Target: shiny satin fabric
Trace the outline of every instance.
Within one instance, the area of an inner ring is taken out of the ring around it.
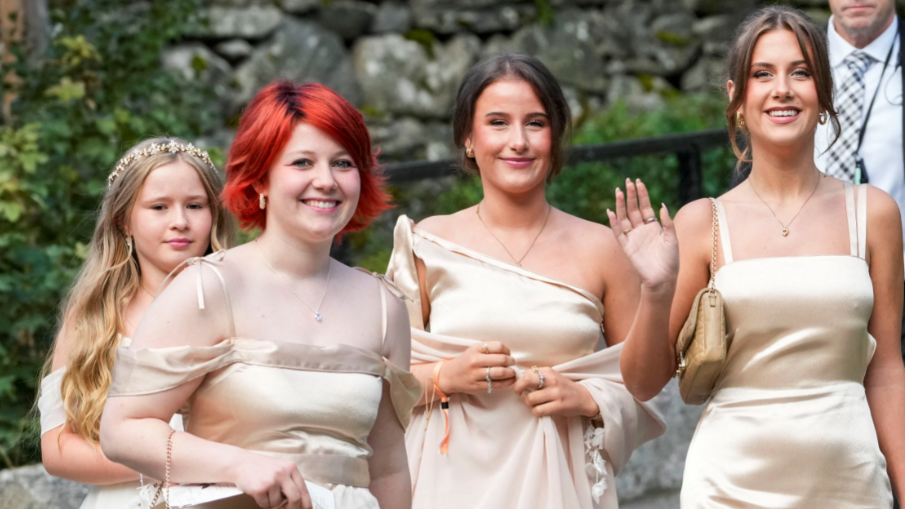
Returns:
[[[189,401],[185,431],[202,438],[293,461],[305,478],[331,488],[339,508],[377,508],[377,501],[369,492],[368,458],[372,451],[366,440],[376,418],[385,380],[389,381],[391,397],[401,423],[408,424],[411,409],[420,396],[420,386],[414,376],[374,353],[346,345],[324,347],[259,339],[233,338],[209,347],[179,347],[137,350],[120,349],[109,397],[146,394],[163,391],[200,377],[204,379]],[[256,507],[250,497],[241,496],[236,500],[208,503],[203,507]]]
[[[130,507],[139,507],[139,493],[143,486],[141,480],[98,486],[94,486],[80,505],[80,509],[124,509]],[[41,430],[42,435],[51,430],[64,424],[67,418],[63,405],[61,390],[62,378],[66,371],[65,366],[44,377],[41,383],[41,392],[38,404],[40,414]],[[183,423],[181,414],[175,414],[170,422],[170,426],[179,431],[183,431]],[[130,338],[120,336],[121,346],[127,347],[132,343]]]
[[[852,256],[840,255],[764,258],[733,261],[725,212],[720,203],[721,240],[727,262],[716,274],[716,284],[724,299],[731,344],[725,369],[698,425],[688,453],[681,497],[681,508],[840,508],[892,508],[891,488],[862,382],[877,343],[866,330],[873,306],[873,290],[868,266],[860,256],[864,245],[857,234],[865,235],[863,222],[860,229],[852,219]],[[849,200],[849,217],[855,215]]]
[[[509,347],[520,371],[536,366],[554,368],[586,386],[602,410],[604,424],[581,417],[535,417],[511,388],[495,390],[490,394],[455,394],[449,399],[450,439],[448,456],[439,453],[446,423],[436,400],[431,414],[425,406],[417,407],[405,437],[412,475],[414,508],[616,508],[614,476],[637,446],[664,433],[663,415],[668,401],[660,397],[646,404],[635,401],[624,387],[619,366],[620,345],[595,352],[602,335],[603,306],[597,297],[579,288],[516,267],[453,244],[414,227],[407,217],[400,217],[396,227],[394,251],[387,275],[406,295],[413,335],[412,364],[454,358],[474,343],[500,341]],[[415,255],[425,263],[431,310],[428,328],[422,323],[420,286],[414,263]]]

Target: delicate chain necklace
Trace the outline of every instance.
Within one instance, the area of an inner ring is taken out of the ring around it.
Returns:
[[[820,181],[819,170],[815,186],[811,193],[801,206],[798,211],[787,224],[783,224],[773,210],[759,194],[753,184],[753,180],[749,176],[748,181],[751,188],[760,200],[768,209],[774,217],[780,224],[783,228],[781,233],[783,237],[787,237],[790,232],[788,228],[798,216],[810,199],[815,193]]]
[[[539,237],[544,230],[552,210],[552,206],[548,205],[548,211],[541,229],[535,237],[528,248],[521,258],[516,259],[499,238],[496,237],[488,226],[483,220],[480,214],[480,203],[479,203],[476,210],[478,218],[490,234],[501,246],[513,260],[518,267],[522,267],[521,263],[531,250]]]
[[[322,322],[322,316],[319,310],[325,298],[329,285],[332,263],[328,263],[328,268],[325,288],[320,300],[316,309],[307,304],[295,291],[287,280],[278,272],[273,267],[266,258],[258,245],[257,239],[255,239],[255,246],[265,263],[277,277],[281,280],[297,299],[309,309],[314,315],[318,322]]]
[[[144,287],[142,283],[140,282],[139,281],[139,285],[142,290],[149,295],[152,299],[156,299],[156,296]]]

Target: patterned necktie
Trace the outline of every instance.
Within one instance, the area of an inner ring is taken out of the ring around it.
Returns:
[[[840,179],[850,181],[854,180],[856,168],[856,152],[858,148],[859,135],[862,125],[862,112],[865,100],[865,88],[864,75],[874,62],[873,58],[861,51],[855,51],[845,58],[840,76],[841,82],[836,91],[837,96],[835,105],[841,128],[841,132],[839,138],[829,150],[828,157],[827,174]]]

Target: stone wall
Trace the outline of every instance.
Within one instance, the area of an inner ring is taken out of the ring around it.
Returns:
[[[276,78],[320,82],[332,87],[364,112],[384,160],[436,160],[452,157],[451,134],[448,119],[458,83],[468,67],[484,58],[507,50],[533,54],[546,64],[561,81],[578,122],[621,97],[635,108],[653,108],[662,103],[662,96],[672,91],[698,92],[715,86],[728,40],[741,17],[760,2],[748,0],[210,0],[205,11],[209,26],[167,50],[162,59],[165,66],[206,82],[216,94],[224,125],[230,125],[259,88]],[[828,18],[825,0],[793,0],[823,24]],[[232,131],[225,127],[198,141],[206,145],[227,146],[232,138]]]

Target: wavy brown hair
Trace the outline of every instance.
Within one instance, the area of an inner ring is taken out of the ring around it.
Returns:
[[[840,125],[833,103],[834,86],[825,35],[807,15],[799,10],[784,6],[770,6],[757,11],[747,18],[739,28],[727,56],[728,79],[735,83],[735,93],[725,110],[731,144],[740,164],[752,160],[750,133],[745,128],[741,128],[746,140],[746,146],[743,151],[737,144],[738,127],[736,123],[736,115],[745,100],[752,61],[752,56],[757,42],[762,35],[773,30],[789,30],[795,34],[801,51],[814,79],[820,109],[828,115],[838,139],[840,131]]]
[[[219,196],[223,186],[223,178],[217,170],[198,157],[188,153],[163,151],[131,161],[113,181],[104,194],[86,259],[62,306],[62,326],[56,341],[65,333],[69,354],[61,388],[63,405],[70,430],[90,442],[98,442],[100,419],[110,385],[120,333],[124,328],[123,311],[139,289],[141,269],[136,256],[126,242],[126,226],[144,180],[156,168],[181,160],[193,167],[198,173],[210,203],[212,218],[209,251],[224,249],[230,245],[234,229],[231,218],[220,203]],[[177,143],[187,145],[187,141],[170,137],[158,137],[141,142],[130,149],[126,154],[157,144]],[[45,377],[52,370],[53,349],[44,366]]]

